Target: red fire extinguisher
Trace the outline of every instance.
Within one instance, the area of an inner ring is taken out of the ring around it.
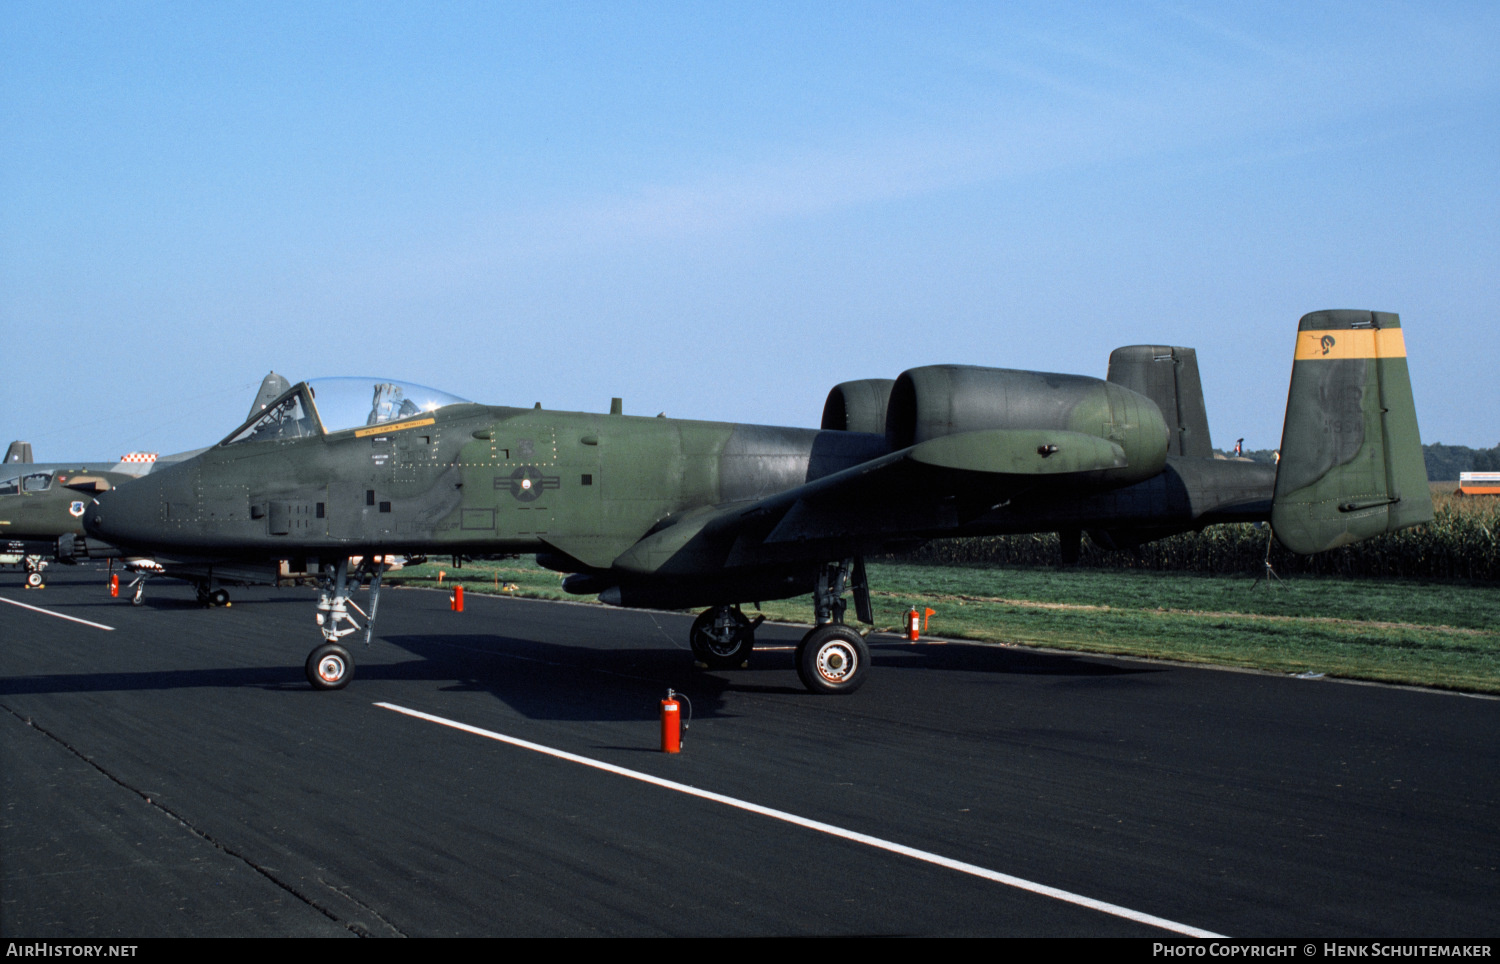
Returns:
[[[920,616],[917,608],[913,605],[908,614],[908,640],[914,642],[919,639],[919,634]]]
[[[119,591],[119,579],[118,574],[111,573],[109,583],[109,591],[111,597],[118,597]]]
[[[454,586],[454,592],[450,597],[451,609],[455,612],[464,612],[464,590],[463,585],[459,584]]]
[[[665,753],[679,753],[681,748],[680,731],[680,705],[673,690],[669,688],[667,696],[660,704],[661,712],[661,750]]]

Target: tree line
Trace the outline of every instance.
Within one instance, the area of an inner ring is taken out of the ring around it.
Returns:
[[[1435,482],[1457,481],[1461,472],[1477,471],[1484,472],[1500,472],[1500,444],[1488,449],[1477,449],[1460,445],[1447,445],[1439,442],[1422,446],[1428,480]],[[1274,463],[1276,459],[1276,450],[1272,449],[1244,450],[1243,456],[1257,462]],[[1219,452],[1227,456],[1233,454],[1229,452]]]

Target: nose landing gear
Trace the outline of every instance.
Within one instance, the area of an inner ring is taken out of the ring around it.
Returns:
[[[384,556],[366,557],[351,576],[349,558],[343,558],[334,566],[324,567],[315,618],[325,641],[310,653],[305,663],[305,675],[314,689],[335,690],[344,688],[353,677],[354,661],[350,652],[338,642],[361,628],[349,611],[353,610],[366,618],[365,643],[369,645],[377,612],[381,577],[385,569]],[[361,574],[371,573],[370,610],[366,615],[351,598],[353,591],[358,588]]]

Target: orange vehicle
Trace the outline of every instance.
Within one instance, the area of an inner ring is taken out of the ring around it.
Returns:
[[[1469,495],[1500,495],[1500,472],[1461,472],[1458,494]]]

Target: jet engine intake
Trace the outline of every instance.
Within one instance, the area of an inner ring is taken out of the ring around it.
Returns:
[[[841,383],[833,388],[828,395],[823,412],[821,426],[823,430],[845,431],[880,434],[885,431],[888,403],[895,380],[890,379],[865,379]]]

